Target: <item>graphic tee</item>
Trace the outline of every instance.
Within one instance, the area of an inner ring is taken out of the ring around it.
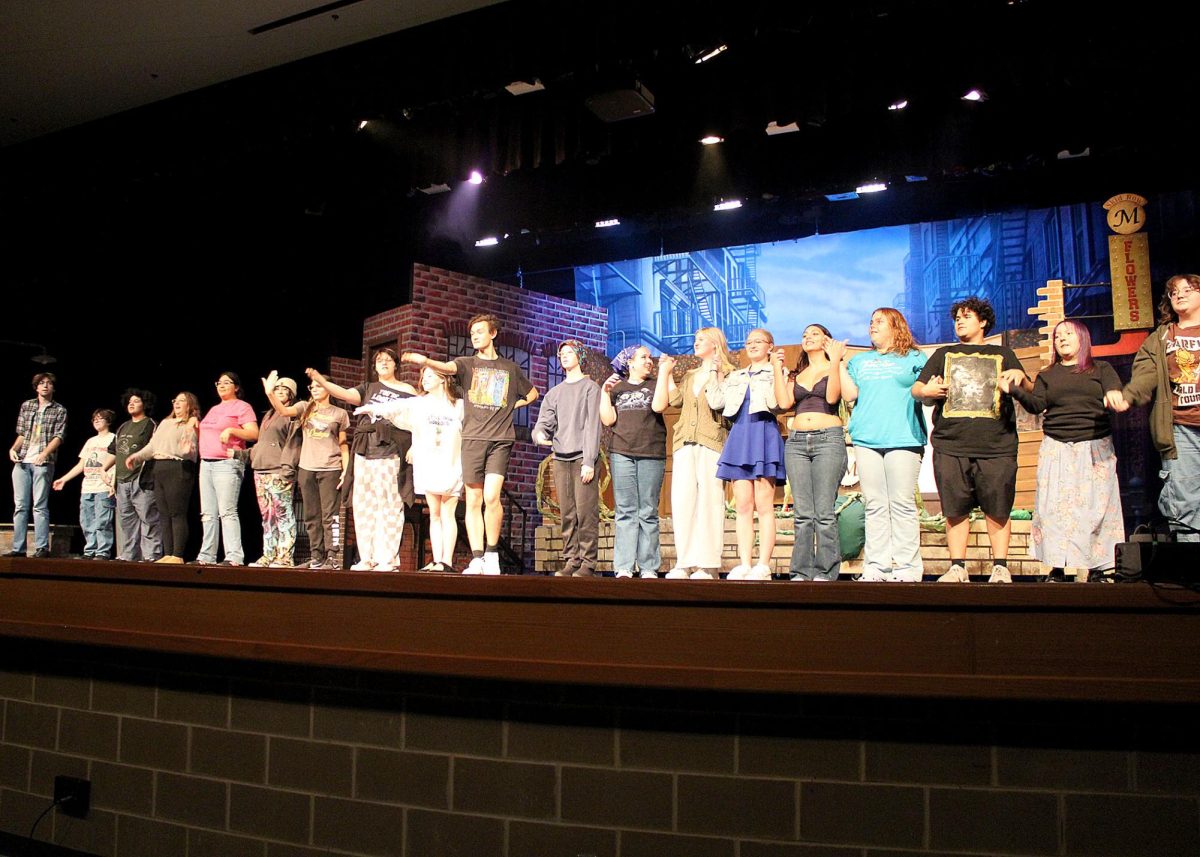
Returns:
[[[491,360],[476,356],[452,358],[457,367],[456,380],[463,395],[464,409],[462,439],[492,441],[515,440],[515,430],[512,423],[512,417],[517,401],[525,398],[532,389],[532,385],[516,363],[503,357]]]
[[[939,452],[961,457],[988,458],[1015,456],[1019,448],[1012,397],[1000,392],[997,383],[1001,371],[1023,368],[1012,349],[994,345],[970,345],[962,343],[939,348],[924,366],[918,380],[925,384],[936,375],[950,383],[951,391],[947,398],[934,402],[932,443]]]
[[[79,457],[83,464],[83,478],[81,488],[82,494],[108,493],[109,489],[103,478],[104,466],[102,459],[105,454],[113,454],[115,442],[115,436],[109,432],[104,435],[96,435],[88,439],[85,443]]]
[[[1174,424],[1200,427],[1200,326],[1185,328],[1172,325],[1165,347],[1167,362],[1168,377],[1171,387]]]
[[[336,406],[328,404],[315,408],[301,426],[302,442],[298,468],[308,471],[340,471],[342,466],[339,435],[349,427],[349,416],[345,410]]]
[[[656,384],[655,379],[648,379],[638,384],[634,384],[626,380],[619,381],[610,392],[617,419],[612,428],[610,450],[629,457],[666,459],[666,429],[663,414],[653,412],[651,405]]]
[[[116,464],[115,465],[117,482],[128,482],[134,478],[142,467],[142,463],[138,462],[133,470],[125,467],[126,458],[149,444],[156,426],[155,421],[148,417],[139,421],[128,420],[120,426],[116,434],[115,445]]]

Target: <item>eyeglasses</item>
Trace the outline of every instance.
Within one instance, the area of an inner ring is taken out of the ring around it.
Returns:
[[[749,340],[746,340],[745,345],[759,344],[772,344],[770,340],[760,339],[753,339]]]
[[[215,382],[215,386],[233,385],[234,382],[226,379],[222,379]]]
[[[1190,284],[1184,283],[1175,286],[1167,291],[1168,297],[1174,299],[1193,293],[1197,292],[1198,290]]]

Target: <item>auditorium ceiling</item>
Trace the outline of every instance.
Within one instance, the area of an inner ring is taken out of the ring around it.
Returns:
[[[1193,125],[1199,73],[1180,5],[1152,2],[1119,6],[1048,0],[775,2],[604,2],[440,0],[280,0],[250,4],[132,0],[111,4],[43,0],[36,4],[6,4],[0,29],[0,172],[8,215],[66,197],[117,211],[176,207],[183,198],[199,218],[237,211],[258,221],[317,220],[330,238],[388,229],[411,256],[482,273],[542,269],[584,261],[975,213],[1021,204],[1046,204],[1195,187]],[[828,199],[869,182],[886,183],[889,191],[844,202]],[[485,233],[509,237],[486,258],[472,244]],[[486,180],[471,202],[458,192],[472,169]],[[713,204],[738,199],[737,212],[713,213]],[[595,230],[595,220],[620,219],[615,230]],[[724,138],[713,147],[699,144],[706,134]],[[511,95],[514,83],[537,91]]]

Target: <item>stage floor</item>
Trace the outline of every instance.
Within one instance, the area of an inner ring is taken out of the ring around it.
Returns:
[[[532,574],[486,577],[434,574],[286,570],[197,565],[171,566],[53,558],[40,560],[0,557],[0,636],[276,662],[525,681],[748,691],[954,697],[1200,701],[1200,594],[1181,587],[1143,584],[1056,586],[1018,583],[1010,586],[835,582],[821,583],[555,578]]]

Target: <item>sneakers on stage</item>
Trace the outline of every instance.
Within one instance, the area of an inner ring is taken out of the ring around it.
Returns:
[[[1011,573],[1007,567],[998,564],[993,566],[987,583],[996,584],[1011,584],[1012,580]]]
[[[970,583],[970,578],[964,566],[954,562],[946,572],[937,578],[937,582],[950,583]]]

